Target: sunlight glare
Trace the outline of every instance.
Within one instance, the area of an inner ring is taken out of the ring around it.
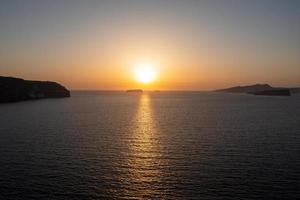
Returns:
[[[152,64],[148,63],[145,63],[137,65],[135,72],[135,76],[137,80],[138,81],[145,84],[152,82],[156,77],[156,74]]]

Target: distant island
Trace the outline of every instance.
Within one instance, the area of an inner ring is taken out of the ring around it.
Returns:
[[[126,92],[135,93],[141,93],[144,91],[141,89],[129,89],[131,90],[126,90]]]
[[[55,82],[45,81],[35,81],[20,79],[22,78],[6,77],[0,76],[0,103],[14,102],[21,101],[38,99],[51,98],[57,98],[70,97],[70,91],[63,86]]]
[[[249,94],[257,95],[272,96],[291,96],[291,93],[289,89],[276,89],[272,90],[266,90],[255,92],[249,92]]]
[[[228,88],[215,90],[215,92],[219,92],[238,93],[244,93],[256,95],[276,96],[289,96],[294,93],[300,93],[300,88],[287,88],[277,87],[273,87],[268,84],[254,84],[256,85],[240,86],[232,87]]]

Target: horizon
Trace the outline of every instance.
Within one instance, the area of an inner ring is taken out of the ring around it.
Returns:
[[[59,82],[71,90],[88,90],[109,91],[137,88],[146,90],[183,91],[209,91],[217,89],[261,83],[267,83],[274,87],[300,87],[300,20],[300,1],[292,0],[284,1],[276,0],[248,1],[244,0],[240,1],[233,0],[227,1],[169,1],[147,0],[107,1],[45,1],[29,0],[25,2],[16,0],[5,0],[0,2],[0,24],[1,28],[0,43],[0,75],[33,80],[42,80]]]
[[[300,199],[300,102],[300,0],[0,0],[0,200],[80,199],[172,199],[176,200],[187,199],[241,199],[245,200],[262,199]]]
[[[286,88],[291,89],[300,88],[300,87],[283,87],[271,85],[267,83],[252,83],[254,84],[246,85],[232,85],[228,87],[223,88],[207,89],[201,89],[197,90],[187,89],[179,90],[181,89],[154,89],[156,88],[148,89],[136,88],[116,89],[90,89],[86,88],[78,89],[74,89],[66,88],[73,92],[85,92],[83,91],[90,92],[120,92],[130,90],[141,90],[144,92],[157,92],[155,91],[164,92],[213,92],[217,90],[228,89],[238,87],[243,87],[261,85],[267,85],[273,88]],[[26,81],[36,81],[49,82],[53,82],[55,81],[47,80],[29,80],[17,77],[9,76],[6,77],[8,78],[13,78],[22,79]],[[57,82],[60,84],[62,83]],[[4,76],[1,77],[5,77],[6,76]]]

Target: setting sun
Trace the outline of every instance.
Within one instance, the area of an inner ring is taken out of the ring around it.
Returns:
[[[142,83],[146,84],[152,82],[156,77],[156,73],[152,64],[148,63],[144,63],[136,66],[135,72],[135,76],[136,80]]]
[[[0,200],[71,199],[204,199],[208,200],[223,199],[300,199],[300,13],[300,0],[117,0],[0,0],[0,193]]]

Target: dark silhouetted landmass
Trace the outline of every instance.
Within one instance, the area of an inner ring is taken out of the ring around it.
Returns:
[[[250,93],[273,89],[274,88],[267,84],[254,84],[256,85],[243,86],[239,86],[228,88],[216,90],[216,92],[222,92],[239,93]]]
[[[8,77],[4,77],[0,76],[0,103],[9,102],[13,102],[29,100],[37,99],[50,98],[55,98],[70,97],[70,91],[61,85],[55,82],[43,81],[33,81],[25,80],[18,78]]]
[[[258,95],[273,96],[291,96],[290,90],[288,89],[275,89],[271,90],[267,90],[255,92],[249,93],[250,94]]]
[[[296,94],[296,93],[300,93],[300,88],[289,88],[291,93]]]
[[[132,89],[130,90],[126,90],[126,92],[136,93],[140,93],[144,91],[141,89]]]
[[[273,87],[268,84],[254,84],[256,85],[240,86],[232,87],[228,88],[215,90],[215,92],[219,92],[238,93],[243,93],[259,95],[281,96],[290,96],[291,94],[300,93],[300,88],[289,88],[277,87]]]

